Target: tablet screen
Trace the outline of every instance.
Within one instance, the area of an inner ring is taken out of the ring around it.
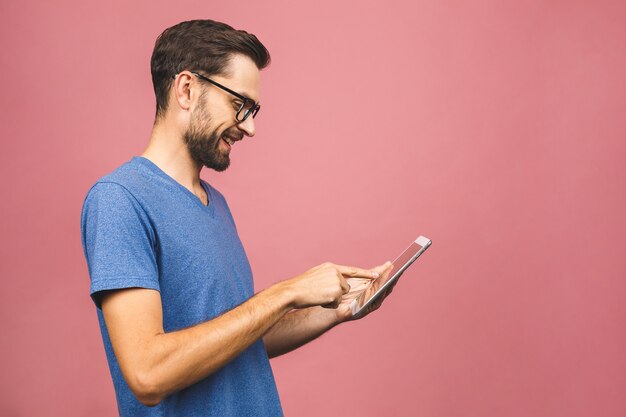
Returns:
[[[369,305],[395,281],[399,278],[402,273],[416,260],[431,243],[430,239],[420,236],[399,256],[393,262],[394,267],[391,274],[386,277],[382,277],[374,281],[371,286],[367,287],[352,303],[352,308],[353,314],[357,314],[361,310]]]

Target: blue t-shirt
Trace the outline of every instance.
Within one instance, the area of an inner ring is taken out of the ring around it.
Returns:
[[[83,246],[91,280],[90,294],[95,302],[104,344],[116,394],[120,416],[126,417],[155,416],[167,417],[172,416],[283,416],[273,375],[262,338],[221,369],[193,385],[170,395],[155,407],[144,406],[133,395],[124,379],[112,348],[100,306],[100,297],[103,291],[134,287],[153,289],[161,293],[164,331],[169,332],[195,325],[214,318],[244,302],[254,294],[251,269],[228,206],[222,194],[202,180],[202,184],[209,198],[209,204],[205,205],[192,193],[146,158],[134,157],[115,171],[99,180],[88,193],[83,206],[81,225]]]

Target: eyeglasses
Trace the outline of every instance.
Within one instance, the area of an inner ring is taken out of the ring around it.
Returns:
[[[254,119],[260,109],[260,105],[253,100],[238,93],[198,73],[192,72],[193,75],[218,87],[236,97],[242,101],[242,102],[237,112],[235,117],[238,123],[245,121],[251,114]],[[176,78],[175,74],[172,78]]]

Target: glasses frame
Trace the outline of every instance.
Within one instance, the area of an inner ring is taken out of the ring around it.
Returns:
[[[194,76],[210,83],[221,89],[242,100],[242,103],[237,112],[235,116],[236,121],[240,123],[244,122],[251,114],[254,119],[260,109],[260,103],[256,103],[255,101],[232,90],[227,87],[200,74],[195,72],[191,72]],[[242,114],[244,115],[240,119],[240,114],[249,102],[253,104],[251,108]],[[177,75],[174,75],[173,78],[175,79]]]

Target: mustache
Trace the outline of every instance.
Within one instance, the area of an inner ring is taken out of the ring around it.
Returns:
[[[243,135],[244,136],[242,132],[236,130],[231,132],[232,131],[227,130],[223,132],[221,136],[226,136],[236,140],[239,140],[243,139]]]

